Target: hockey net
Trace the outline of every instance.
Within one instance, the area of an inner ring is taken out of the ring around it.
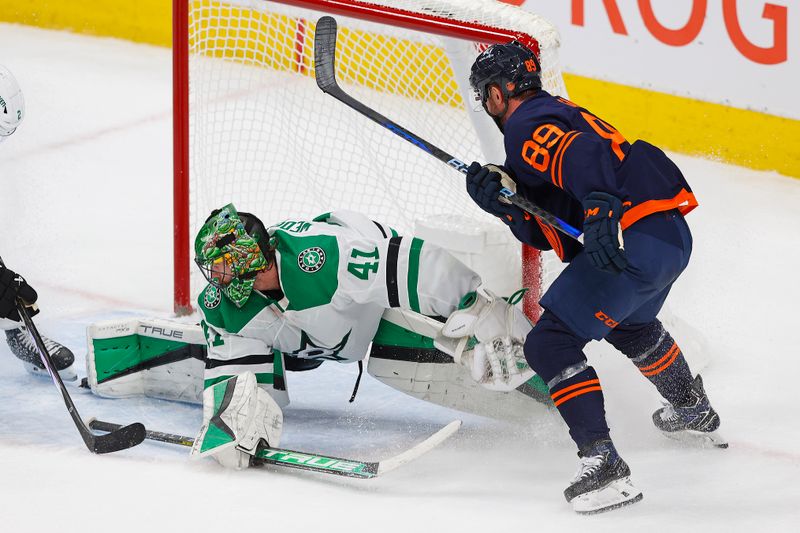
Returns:
[[[345,90],[362,102],[464,161],[502,162],[504,158],[500,133],[471,95],[467,79],[472,60],[486,44],[520,38],[539,48],[545,89],[554,94],[566,95],[558,59],[558,34],[551,24],[533,13],[491,0],[317,0],[270,2],[259,0],[174,0],[175,107],[175,309],[180,315],[190,309],[192,296],[201,288],[202,278],[190,267],[191,241],[210,211],[232,201],[239,210],[256,213],[267,225],[286,219],[306,219],[328,211],[344,208],[361,211],[403,233],[413,232],[418,221],[433,217],[459,224],[502,224],[476,207],[466,194],[462,175],[321,92],[316,86],[313,69],[314,23],[324,14],[334,15],[338,23],[337,78]],[[525,285],[533,288],[527,308],[534,313],[543,274],[539,253],[528,249],[519,254]]]

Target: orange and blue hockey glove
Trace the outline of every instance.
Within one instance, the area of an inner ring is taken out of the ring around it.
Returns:
[[[587,195],[582,202],[585,216],[583,228],[584,234],[584,250],[592,264],[601,271],[616,274],[624,270],[628,263],[625,253],[622,233],[620,229],[620,219],[622,215],[622,202],[619,198],[604,192],[595,191]]]

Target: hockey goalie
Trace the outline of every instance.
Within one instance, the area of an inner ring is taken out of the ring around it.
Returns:
[[[267,228],[255,215],[237,211],[231,203],[211,213],[195,239],[195,261],[209,283],[197,299],[202,318],[199,326],[154,319],[104,322],[91,325],[88,332],[87,381],[94,393],[108,397],[146,396],[203,403],[203,424],[191,453],[196,457],[212,456],[226,467],[246,468],[259,445],[279,446],[283,421],[282,410],[289,402],[286,372],[310,371],[327,362],[360,364],[369,355],[368,372],[385,384],[427,401],[483,415],[498,416],[549,400],[546,387],[525,362],[522,343],[532,326],[515,304],[520,292],[505,300],[482,288],[480,276],[442,248],[418,238],[399,236],[396,231],[359,213],[341,210],[307,220],[287,220]]]

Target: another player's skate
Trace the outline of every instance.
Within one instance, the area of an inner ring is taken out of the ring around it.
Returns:
[[[611,440],[606,439],[594,442],[589,448],[580,452],[581,461],[577,472],[570,485],[564,492],[565,498],[572,504],[573,510],[581,514],[592,514],[614,509],[637,502],[643,498],[642,492],[635,488],[630,479],[630,469],[618,454]]]
[[[33,374],[49,376],[41,360],[38,350],[24,327],[14,329],[7,330],[6,334],[8,345],[14,355],[22,361],[27,371]],[[61,344],[47,337],[41,336],[59,374],[64,381],[73,381],[77,379],[77,375],[73,367],[74,355],[70,350]]]
[[[682,406],[667,404],[653,414],[653,422],[667,437],[686,442],[721,448],[727,448],[729,443],[716,432],[720,424],[720,417],[711,406],[707,395],[704,390],[701,376],[698,375],[693,382],[690,392],[690,398],[687,404]]]

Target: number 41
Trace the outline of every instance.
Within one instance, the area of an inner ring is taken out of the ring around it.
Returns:
[[[368,280],[370,273],[377,273],[379,265],[379,255],[378,248],[377,247],[371,252],[365,252],[354,248],[351,253],[351,258],[355,259],[360,258],[371,259],[375,259],[375,261],[354,262],[349,262],[347,268],[349,273],[362,280]]]

